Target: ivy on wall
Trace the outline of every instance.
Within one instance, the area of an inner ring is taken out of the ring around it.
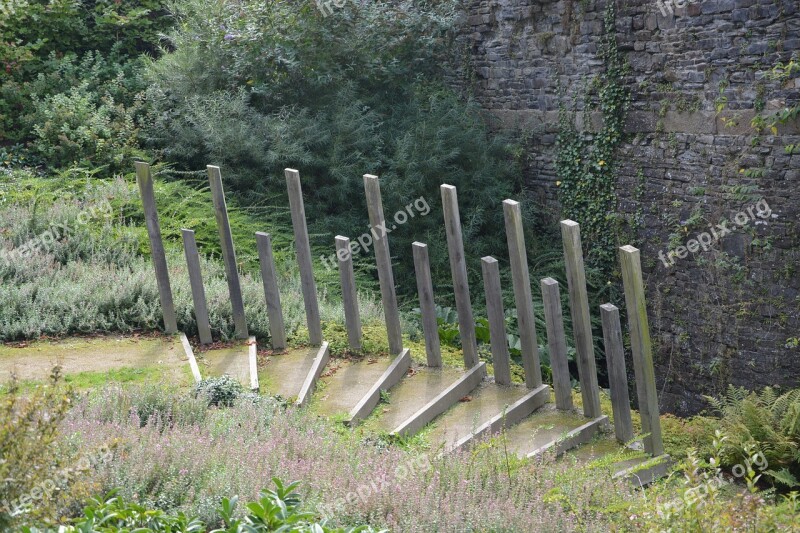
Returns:
[[[626,114],[631,98],[623,82],[630,69],[616,43],[616,10],[614,1],[608,1],[604,15],[604,29],[599,48],[599,55],[604,64],[604,72],[593,80],[585,109],[584,127],[579,131],[576,126],[576,116],[575,105],[570,109],[562,102],[559,115],[559,132],[557,138],[556,170],[560,183],[560,200],[564,216],[581,223],[583,240],[587,248],[587,262],[605,272],[611,272],[616,259],[617,231],[616,198],[616,153],[624,138],[624,126]],[[602,124],[596,133],[591,127],[591,111],[599,111],[602,117]]]

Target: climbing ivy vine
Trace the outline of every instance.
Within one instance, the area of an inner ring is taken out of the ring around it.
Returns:
[[[614,2],[609,0],[604,15],[604,29],[599,48],[599,55],[604,64],[604,72],[592,81],[586,99],[584,127],[580,132],[576,126],[576,114],[574,102],[570,109],[562,100],[559,115],[559,132],[557,138],[556,168],[559,180],[561,204],[565,215],[581,224],[584,243],[588,244],[587,261],[605,272],[611,272],[616,257],[617,233],[616,196],[616,152],[624,138],[624,126],[626,113],[630,103],[630,93],[622,83],[629,72],[629,66],[616,45],[616,11]],[[599,110],[602,117],[602,125],[598,132],[591,131],[591,111]]]

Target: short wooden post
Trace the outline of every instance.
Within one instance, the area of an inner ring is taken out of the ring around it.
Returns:
[[[222,252],[232,309],[235,331],[235,338],[240,339],[248,339],[249,335],[246,320],[234,245],[229,222],[220,169],[216,166],[208,165],[207,168],[217,224],[220,237]]]
[[[511,385],[510,360],[506,334],[505,321],[500,281],[499,264],[495,258],[488,256],[481,259],[482,270],[488,319],[489,323],[491,348],[493,363],[495,382],[501,385]]]
[[[479,363],[471,302],[468,281],[456,187],[444,183],[440,188],[441,192],[449,258],[454,289],[465,368],[471,368]]]
[[[388,229],[385,221],[379,180],[377,176],[367,174],[363,175],[372,238],[374,247],[383,307],[388,336],[390,353],[398,356],[403,350],[402,334],[397,300],[388,241]]]
[[[594,352],[584,265],[579,224],[570,220],[565,220],[560,222],[566,266],[570,305],[577,356],[584,415],[590,418],[596,418],[602,415],[601,410]]]
[[[644,438],[645,451],[655,456],[663,454],[664,450],[659,414],[659,409],[653,362],[652,349],[646,305],[639,250],[632,246],[628,245],[620,248],[620,256],[626,304],[630,333],[638,400],[643,433],[649,435]]]
[[[343,300],[343,304],[345,316],[345,320],[349,344],[352,351],[359,352],[361,349],[361,324],[353,266],[352,257],[352,251],[350,245],[350,239],[343,236],[336,236],[335,240],[336,252],[338,263]]]
[[[297,260],[299,266],[302,290],[310,342],[314,345],[321,345],[322,341],[321,321],[317,296],[316,284],[314,277],[310,244],[308,234],[307,225],[299,173],[297,170],[286,168],[285,174],[289,196],[291,215],[294,232]]]
[[[560,291],[558,282],[552,278],[545,278],[540,281],[543,298],[547,335],[548,347],[553,378],[553,385],[557,408],[561,410],[570,410],[574,408],[572,397],[572,390],[568,362],[566,340],[564,330]]]
[[[425,340],[427,360],[428,367],[441,367],[442,363],[440,341],[438,331],[438,324],[436,316],[428,249],[426,244],[418,242],[412,243],[413,256],[423,329]]]
[[[612,304],[607,303],[600,306],[605,350],[614,420],[615,436],[620,443],[626,443],[631,441],[634,437],[631,416],[631,412],[623,344],[619,312],[618,308]]]
[[[526,383],[527,387],[532,389],[541,386],[542,380],[539,352],[527,258],[527,250],[524,236],[520,203],[513,200],[507,199],[503,203],[506,233],[509,252],[520,342]]]
[[[195,314],[198,330],[199,337],[201,344],[209,344],[213,342],[210,328],[206,297],[205,293],[200,265],[199,256],[194,231],[187,229],[182,229],[182,236],[185,254],[192,293]]]
[[[142,162],[135,162],[137,181],[144,208],[146,226],[151,247],[151,252],[159,294],[160,303],[162,308],[165,332],[172,335],[178,331],[177,322],[168,269],[161,233],[154,193],[152,177],[149,164]]]
[[[287,343],[284,321],[278,284],[270,235],[262,232],[255,232],[262,280],[263,284],[271,337],[272,350],[285,350]]]

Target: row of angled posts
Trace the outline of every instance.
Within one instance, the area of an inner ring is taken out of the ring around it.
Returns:
[[[620,251],[638,400],[647,452],[656,455],[663,453],[658,407],[639,253],[637,249],[626,245]],[[561,229],[584,415],[589,418],[599,418],[601,411],[579,224],[566,220],[561,222]],[[526,387],[533,389],[542,384],[540,360],[520,203],[507,199],[503,206]],[[465,365],[468,370],[479,363],[456,188],[447,184],[440,186],[448,250]],[[364,175],[364,184],[391,354],[403,352],[399,314],[379,182],[376,176]],[[286,168],[286,179],[310,343],[322,344],[321,324],[299,172]],[[617,438],[624,443],[633,438],[619,309],[607,303],[600,308]],[[573,409],[559,283],[547,277],[540,282],[557,409]],[[135,164],[164,317],[165,332],[177,332],[177,323],[148,164]],[[220,237],[237,338],[246,339],[248,334],[236,259],[219,167],[208,166],[208,173]],[[510,363],[500,283],[499,264],[493,256],[481,259],[496,383],[511,385]],[[416,241],[412,246],[428,366],[441,366],[441,352],[427,245]],[[256,238],[273,348],[281,351],[287,345],[270,234],[258,232]],[[361,350],[361,329],[350,239],[338,235],[335,240],[349,345],[355,351]],[[184,247],[201,344],[212,342],[197,246],[193,230],[183,230]]]

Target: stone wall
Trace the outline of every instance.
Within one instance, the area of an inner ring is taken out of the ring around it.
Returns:
[[[796,122],[758,135],[751,125],[751,119],[799,103],[800,77],[784,83],[764,76],[779,60],[785,62],[800,50],[800,8],[798,0],[699,0],[664,16],[655,0],[617,1],[617,44],[630,63],[633,74],[624,82],[634,98],[626,125],[629,135],[617,161],[618,209],[634,227],[633,244],[642,248],[662,409],[684,414],[704,408],[703,394],[717,393],[729,383],[751,387],[772,385],[797,386],[800,375],[800,350],[790,341],[800,335],[800,147],[793,152],[788,146],[800,143]],[[467,2],[467,27],[458,49],[467,51],[458,76],[495,120],[531,136],[525,180],[545,203],[557,208],[558,190],[554,161],[559,101],[572,102],[581,110],[586,87],[604,68],[596,53],[603,28],[604,2],[568,0],[484,0]],[[667,266],[658,256],[725,221],[736,229],[711,245]],[[733,216],[762,200],[761,211],[753,209],[742,227],[737,227]],[[586,122],[602,120],[591,111]],[[758,216],[766,210],[764,200],[772,211],[767,217]]]

